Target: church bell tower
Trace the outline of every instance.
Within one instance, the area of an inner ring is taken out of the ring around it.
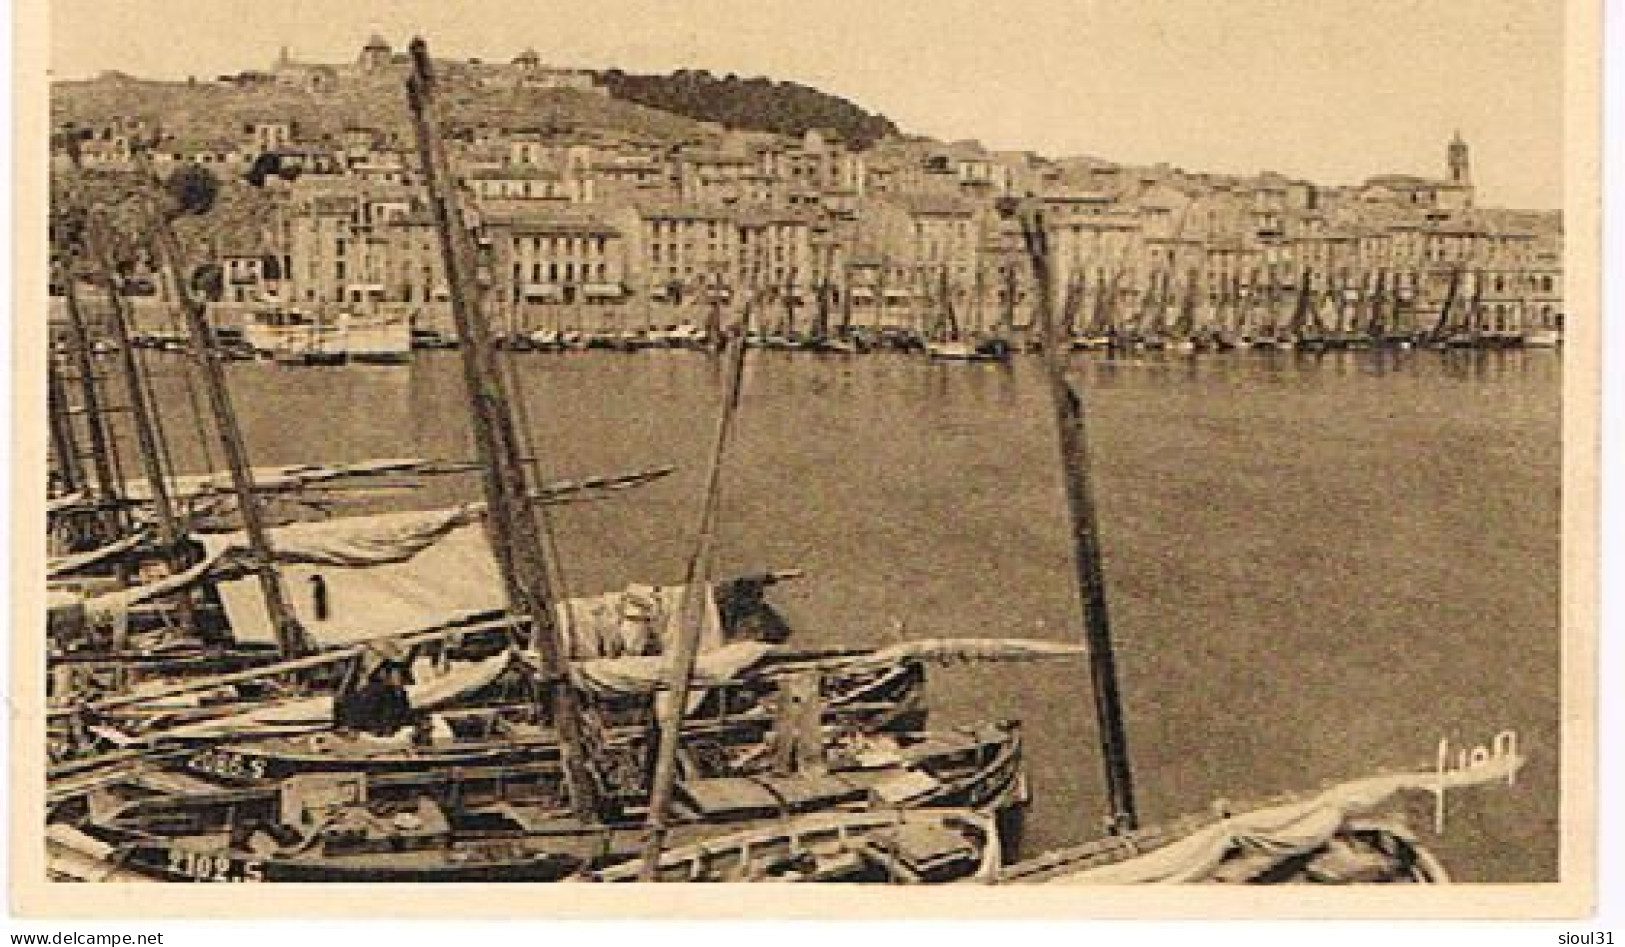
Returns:
[[[1448,147],[1448,160],[1449,176],[1451,183],[1463,186],[1471,186],[1469,147],[1457,129]]]

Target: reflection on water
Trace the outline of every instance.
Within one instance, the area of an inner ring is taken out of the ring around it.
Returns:
[[[1456,803],[1439,851],[1463,879],[1534,880],[1553,877],[1557,840],[1559,357],[1553,351],[1077,356],[1074,365],[1088,402],[1110,600],[1140,805],[1147,822],[1389,768],[1430,767],[1436,741],[1481,742],[1501,728],[1516,728],[1532,762],[1517,785]],[[735,455],[728,470],[722,568],[803,567],[808,576],[778,594],[809,644],[875,645],[906,635],[1012,635],[1072,639],[1078,628],[1053,431],[1036,359],[1001,365],[934,364],[913,356],[848,357],[752,352]],[[678,476],[607,501],[562,508],[554,514],[572,592],[679,577],[688,546],[720,380],[714,361],[693,352],[515,355],[539,453],[549,474],[571,476],[677,463]],[[409,368],[291,368],[241,363],[228,369],[256,464],[393,456],[472,457],[456,353],[429,353]],[[1081,841],[1097,831],[1105,804],[1084,666],[1070,664],[940,670],[933,689],[942,722],[992,716],[1025,720],[1036,804],[1027,823],[1030,849]],[[395,502],[424,506],[477,496],[478,478],[460,476],[410,492]],[[171,360],[160,359],[160,397],[177,411],[186,403]],[[200,463],[189,423],[170,431],[184,464]]]

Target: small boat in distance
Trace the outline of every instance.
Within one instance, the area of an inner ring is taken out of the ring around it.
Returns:
[[[278,308],[252,312],[242,331],[243,344],[257,355],[285,365],[341,365],[352,361],[364,364],[408,364],[414,347],[423,347],[404,314],[341,312],[335,315]]]
[[[401,314],[344,312],[338,318],[338,328],[343,350],[348,361],[366,364],[381,364],[396,365],[410,363],[412,347],[412,331],[408,318]]]
[[[270,358],[278,364],[299,365],[320,365],[343,364],[345,356],[341,330],[337,321],[298,309],[275,308],[252,312],[243,328],[243,340],[258,356]]]
[[[925,351],[931,359],[945,361],[978,362],[1007,362],[1011,356],[1010,346],[1001,339],[989,339],[980,341],[967,341],[955,340],[925,343]]]

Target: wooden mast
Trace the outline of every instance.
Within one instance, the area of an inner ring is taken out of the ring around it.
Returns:
[[[705,584],[710,577],[721,496],[721,477],[740,399],[752,304],[746,301],[741,326],[729,335],[722,403],[709,456],[695,545],[686,569],[679,617],[677,649],[668,668],[666,703],[660,722],[660,738],[647,819],[648,831],[639,880],[653,881],[663,847],[676,780],[676,760],[703,621],[699,598],[710,591]]]
[[[181,544],[185,532],[176,516],[163,470],[162,449],[157,432],[153,406],[147,398],[130,333],[127,300],[123,294],[119,277],[109,255],[101,220],[93,212],[87,222],[86,247],[106,283],[111,316],[110,323],[119,351],[129,404],[144,473],[147,480],[159,533],[160,544],[172,569],[177,572],[186,567]],[[188,607],[191,595],[183,593],[179,599],[183,611]]]
[[[1431,334],[1434,341],[1441,341],[1448,336],[1451,326],[1450,321],[1453,307],[1459,291],[1459,286],[1462,275],[1462,268],[1458,264],[1450,271],[1450,279],[1438,318]]]
[[[853,268],[849,260],[842,260],[843,273],[841,301],[841,326],[839,335],[843,340],[850,339],[852,332],[852,295],[853,285],[852,276]]]
[[[1289,326],[1289,332],[1295,341],[1301,341],[1304,335],[1314,309],[1314,292],[1313,288],[1314,272],[1311,267],[1305,267],[1300,275],[1299,290]]]
[[[227,385],[223,366],[204,302],[191,293],[184,277],[183,257],[178,239],[160,201],[155,200],[151,208],[150,233],[186,320],[194,356],[203,371],[206,391],[220,444],[228,466],[250,550],[251,568],[259,583],[280,652],[287,658],[297,657],[313,649],[287,601],[264,520],[246,450]],[[143,150],[139,158],[144,173],[151,174],[150,159]]]
[[[71,425],[63,379],[59,370],[55,354],[47,352],[47,399],[49,430],[52,448],[56,455],[58,474],[64,492],[70,494],[79,490],[82,485],[77,440]]]
[[[559,736],[566,789],[572,814],[585,824],[597,821],[601,814],[599,792],[585,752],[581,705],[571,681],[555,618],[554,603],[542,537],[542,513],[528,501],[523,458],[501,373],[496,370],[495,349],[483,309],[485,291],[471,270],[476,256],[451,176],[449,159],[440,136],[435,77],[425,41],[416,37],[410,45],[413,68],[407,90],[421,164],[435,220],[455,320],[463,343],[460,352],[488,508],[486,520],[495,555],[501,567],[511,607],[531,622],[533,642],[542,660],[544,698]]]
[[[1090,463],[1082,395],[1066,378],[1068,362],[1060,321],[1054,312],[1053,279],[1047,235],[1041,208],[1029,206],[1020,210],[1021,227],[1038,286],[1038,310],[1043,340],[1042,352],[1057,428],[1073,542],[1076,577],[1080,597],[1113,831],[1130,832],[1138,827],[1126,733],[1123,720],[1105,593],[1102,563],[1090,474]]]
[[[106,425],[91,349],[91,342],[78,300],[76,286],[77,278],[64,258],[60,271],[64,289],[74,367],[80,383],[81,411],[85,418],[103,528],[115,536],[122,527],[118,479],[114,471],[112,439]]]

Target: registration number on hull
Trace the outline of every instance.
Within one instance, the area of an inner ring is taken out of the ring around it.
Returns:
[[[253,883],[265,881],[263,863],[251,860],[240,860],[223,853],[200,852],[180,849],[168,849],[165,867],[169,873],[196,882]]]
[[[261,757],[245,757],[235,753],[218,749],[202,751],[192,756],[186,763],[187,769],[203,774],[232,780],[255,781],[267,778],[267,760]]]

